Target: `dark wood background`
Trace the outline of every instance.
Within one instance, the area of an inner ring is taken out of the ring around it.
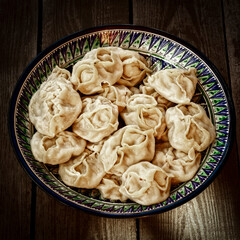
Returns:
[[[67,1],[51,0],[27,0],[23,1],[11,0],[0,0],[0,89],[0,103],[1,107],[0,124],[0,147],[1,151],[0,168],[0,239],[122,239],[230,239],[240,239],[240,184],[239,157],[240,135],[240,100],[239,96],[240,88],[240,0],[188,0],[184,1],[146,0],[84,0]],[[87,28],[107,24],[134,24],[157,28],[171,33],[187,41],[205,54],[216,66],[226,81],[234,99],[237,123],[234,144],[224,167],[213,183],[204,191],[194,199],[175,209],[159,215],[137,219],[109,219],[101,217],[97,217],[64,205],[48,195],[35,185],[21,167],[15,156],[9,140],[7,124],[7,115],[10,97],[18,78],[32,59],[42,50],[57,40],[71,33]]]

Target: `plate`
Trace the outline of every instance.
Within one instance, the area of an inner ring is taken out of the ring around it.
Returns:
[[[184,41],[165,32],[159,30],[139,26],[121,25],[102,26],[89,29],[72,34],[58,41],[39,54],[29,65],[25,70],[19,79],[12,95],[9,111],[9,130],[13,146],[20,163],[34,181],[47,192],[65,204],[96,214],[103,216],[114,217],[136,217],[159,213],[172,209],[190,200],[206,188],[212,181],[225,160],[232,141],[232,131],[234,119],[234,114],[232,101],[224,81],[219,73],[212,63],[199,51]],[[31,151],[30,140],[34,132],[34,126],[29,122],[28,108],[29,102],[32,96],[40,86],[48,77],[55,66],[57,65],[63,68],[71,69],[73,64],[84,56],[86,53],[95,48],[113,46],[138,52],[146,58],[152,69],[158,69],[172,68],[176,67],[186,69],[192,67],[197,69],[198,82],[197,89],[194,99],[205,108],[206,112],[216,128],[216,139],[203,155],[200,168],[192,179],[172,189],[170,195],[165,201],[149,206],[143,206],[130,201],[125,203],[106,200],[102,199],[98,191],[94,190],[75,189],[67,186],[60,180],[57,171],[57,167],[50,167],[35,160]]]

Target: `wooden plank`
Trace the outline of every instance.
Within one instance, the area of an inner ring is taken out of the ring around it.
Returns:
[[[238,239],[240,232],[238,227],[240,221],[237,210],[239,195],[239,188],[237,189],[239,178],[237,152],[238,150],[235,142],[233,148],[227,162],[219,175],[213,183],[201,194],[186,204],[171,211],[152,217],[141,219],[139,223],[139,239]],[[184,3],[178,3],[174,1],[133,1],[133,23],[157,28],[175,35],[182,38],[190,43],[204,53],[217,67],[220,72],[228,83],[227,58],[225,50],[224,34],[224,30],[222,14],[221,1],[184,1]],[[156,16],[154,18],[148,16]]]
[[[128,23],[129,19],[128,1],[126,0],[120,2],[115,0],[114,1],[108,0],[98,0],[80,1],[74,0],[67,3],[63,1],[44,1],[43,22],[43,49],[51,44],[67,35],[84,29],[101,25],[117,24],[121,24]]]
[[[69,207],[62,204],[50,197],[37,187],[36,218],[36,231],[35,238],[38,239],[136,239],[136,221],[133,219],[122,219],[118,220],[114,219],[108,219],[101,217],[97,217]],[[94,1],[63,1],[43,1],[42,44],[43,49],[47,47],[48,45],[69,34],[80,30],[98,25],[118,23],[126,23],[128,20],[128,1],[99,1]]]
[[[1,217],[0,231],[2,239],[30,239],[31,203],[31,189],[32,183],[30,179],[22,168],[17,160],[10,142],[7,124],[7,116],[9,105],[9,100],[17,80],[30,61],[36,56],[37,50],[37,6],[36,1],[26,1],[25,4],[21,4],[17,1],[11,1],[11,4],[5,0],[0,2],[0,26],[1,52],[0,65],[1,85],[0,110],[1,108],[0,125],[1,131],[0,140],[1,149],[0,164],[1,164],[0,171],[0,219]]]
[[[52,198],[47,195],[43,192],[38,191],[37,199],[36,232],[35,239],[94,239],[136,239],[136,234],[135,221],[130,219],[112,219],[91,215],[82,211],[66,206]]]
[[[224,10],[225,22],[224,20],[226,31],[226,40],[228,53],[229,67],[231,83],[232,91],[232,95],[235,105],[236,119],[240,119],[240,99],[239,95],[240,87],[239,77],[240,73],[240,58],[239,54],[240,50],[240,33],[239,29],[240,21],[240,2],[236,0],[231,0],[229,1],[223,1],[224,6]],[[238,145],[238,149],[240,149],[240,125],[239,121],[236,121],[236,133]]]

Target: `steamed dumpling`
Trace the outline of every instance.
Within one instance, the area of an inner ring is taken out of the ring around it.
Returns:
[[[187,153],[185,153],[179,150],[174,149],[169,143],[162,143],[164,144],[159,144],[156,146],[156,150],[154,159],[153,159],[152,163],[162,168],[165,172],[170,174],[173,175],[172,180],[172,184],[176,184],[190,180],[195,174],[197,171],[200,165],[201,158],[201,154],[196,152],[193,148]]]
[[[76,89],[84,94],[89,95],[96,93],[103,92],[103,85],[106,84],[110,86],[114,84],[119,80],[122,75],[123,71],[123,67],[122,62],[117,54],[113,51],[108,48],[97,48],[87,53],[82,60],[77,62],[73,67],[72,76],[71,80]]]
[[[187,70],[175,68],[176,69],[167,69],[161,70],[157,72],[148,78],[148,82],[150,86],[154,88],[159,94],[168,100],[175,103],[181,103],[186,104],[190,102],[195,92],[198,80],[196,76],[196,70],[195,68],[191,68]]]
[[[120,188],[120,192],[127,197],[132,200],[142,205],[149,205],[159,203],[167,199],[169,195],[171,186],[171,175],[169,175],[165,172],[159,167],[147,161],[143,161],[135,164],[129,167],[124,173],[122,177],[122,184]]]
[[[143,80],[143,85],[142,83],[139,87],[140,93],[154,97],[155,100],[157,101],[158,105],[159,106],[165,109],[174,105],[175,104],[165,98],[156,91],[148,82],[149,77]]]
[[[95,65],[93,61],[89,60],[81,60],[76,63],[73,67],[72,76],[71,81],[75,89],[79,91],[84,94],[89,95],[103,91],[102,90],[102,80]]]
[[[115,49],[118,53],[122,62],[123,66],[123,73],[120,79],[119,81],[118,79],[118,84],[121,84],[130,87],[134,86],[141,82],[146,75],[146,74],[151,72],[151,71],[148,67],[145,58],[138,53],[133,51],[128,50],[124,50],[120,48]]]
[[[74,123],[72,126],[72,129],[76,134],[90,142],[94,142],[95,143],[100,141],[104,138],[108,136],[117,130],[119,124],[118,119],[118,107],[109,100],[101,96],[95,97],[87,97],[83,99],[83,107],[82,112],[78,119]]]
[[[107,173],[114,174],[118,176],[122,174],[129,166],[133,164],[143,160],[147,161],[151,161],[154,157],[155,145],[155,139],[153,135],[153,131],[152,129],[144,131],[140,130],[138,126],[133,126],[129,125],[122,128],[117,131],[105,141],[102,148],[99,156],[102,162],[103,162],[104,168]]]
[[[122,112],[121,111],[121,116],[123,119],[126,125],[136,125],[140,127],[140,129],[144,130],[153,129],[154,131],[154,136],[158,139],[160,139],[165,130],[166,126],[165,119],[165,113],[164,109],[157,107],[157,103],[155,99],[151,96],[143,94],[133,94],[135,95],[131,96],[127,103],[126,109]]]
[[[37,132],[34,134],[31,140],[31,146],[32,152],[36,160],[37,160],[44,163],[54,165],[66,162],[71,158],[74,156],[77,156],[81,154],[84,150],[86,145],[86,141],[75,134],[71,132],[67,131],[65,131],[58,133],[55,137],[51,137],[40,134],[42,133]]]
[[[66,185],[74,187],[83,188],[89,189],[97,187],[101,181],[105,173],[102,163],[98,158],[98,154],[87,150],[85,150],[81,155],[77,157],[72,159],[65,163],[59,165],[59,174],[62,180]]]
[[[106,174],[103,178],[101,182],[97,187],[101,193],[101,196],[104,198],[109,199],[114,201],[119,200],[123,202],[127,200],[128,198],[128,197],[122,194],[119,190],[122,183],[121,178],[121,177],[114,175],[112,175]]]
[[[204,109],[198,104],[192,102],[186,105],[182,104],[176,105],[175,107],[169,108],[166,112],[166,121],[168,129],[169,129],[168,134],[169,141],[173,148],[177,149],[186,153],[188,153],[191,148],[195,149],[197,151],[202,152],[212,143],[215,138],[215,128],[211,121],[208,117]]]
[[[122,74],[123,70],[122,66],[122,62],[119,57],[115,52],[111,51],[107,48],[99,48],[91,51],[86,54],[82,60],[77,62],[73,67],[72,76],[71,80],[76,89],[84,94],[89,95],[96,93],[103,92],[103,87],[102,89],[103,84],[112,85],[116,83],[120,78]]]
[[[105,97],[118,106],[119,110],[120,111],[121,111],[125,108],[127,101],[130,97],[132,94],[132,93],[126,86],[122,85],[115,84],[114,86],[107,86],[103,88],[104,90],[104,92],[100,94],[101,96]]]
[[[58,133],[70,127],[80,114],[82,107],[82,102],[79,94],[74,90],[72,85],[69,80],[70,74],[67,70],[61,69],[57,67],[52,73],[49,77],[47,81],[43,82],[38,90],[32,97],[30,101],[29,108],[29,116],[30,120],[38,131],[42,134],[53,137]]]

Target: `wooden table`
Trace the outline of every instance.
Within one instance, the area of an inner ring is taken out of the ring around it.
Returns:
[[[21,1],[13,0],[0,0],[0,26],[1,56],[0,61],[1,101],[1,137],[0,141],[1,149],[0,176],[0,239],[7,239],[129,239],[240,239],[240,192],[239,163],[240,125],[238,121],[240,117],[240,100],[239,96],[240,88],[240,33],[239,29],[240,21],[240,1],[236,0],[223,1],[219,0],[166,1],[142,0],[115,0],[87,0],[64,1],[30,0]],[[33,183],[18,162],[11,146],[8,135],[7,116],[10,96],[18,78],[30,61],[42,50],[57,40],[69,34],[86,28],[107,24],[134,24],[157,28],[166,31],[187,41],[205,54],[216,66],[226,81],[234,99],[237,120],[236,135],[233,146],[225,165],[213,183],[204,191],[192,200],[175,209],[159,215],[137,219],[110,219],[91,215],[64,205],[45,193]]]

